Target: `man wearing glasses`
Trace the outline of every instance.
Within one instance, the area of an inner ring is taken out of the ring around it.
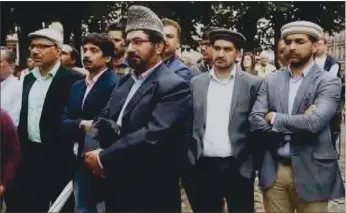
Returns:
[[[48,210],[50,201],[54,201],[63,189],[66,184],[72,177],[71,160],[73,160],[73,152],[72,145],[64,142],[65,140],[60,131],[61,125],[60,116],[63,112],[72,84],[81,77],[77,73],[69,71],[61,65],[60,59],[63,40],[63,35],[53,29],[42,29],[29,34],[30,43],[29,49],[36,66],[32,72],[25,77],[23,84],[23,98],[18,129],[19,137],[23,151],[21,158],[22,159],[17,178],[6,196],[7,211],[12,212],[44,212]]]
[[[110,122],[110,128],[96,127],[99,132],[98,142],[103,148],[86,153],[85,162],[88,167],[96,175],[105,176],[108,182],[109,196],[106,200],[106,209],[110,212],[181,212],[181,198],[179,182],[179,177],[183,160],[182,156],[187,156],[185,119],[192,109],[192,99],[188,82],[169,70],[162,60],[162,54],[165,46],[163,26],[162,22],[150,9],[140,6],[130,6],[128,13],[128,20],[126,28],[127,60],[133,70],[132,74],[121,78],[109,101],[108,105],[96,123],[102,121]],[[106,137],[102,136],[102,132],[114,133]]]
[[[202,58],[194,65],[190,67],[190,68],[194,75],[200,74],[206,72],[207,72],[211,69],[212,65],[212,45],[211,47],[209,36],[210,32],[218,28],[214,27],[207,27],[204,32],[202,36],[202,39],[200,43],[200,49],[202,56]]]

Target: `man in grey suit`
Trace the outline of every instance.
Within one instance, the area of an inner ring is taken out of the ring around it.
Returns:
[[[343,197],[345,192],[337,162],[337,154],[331,143],[329,124],[337,109],[340,97],[341,83],[339,79],[324,71],[315,63],[312,56],[316,49],[316,43],[322,33],[322,28],[312,22],[298,21],[284,25],[280,31],[287,47],[287,58],[289,62],[289,66],[266,77],[263,82],[249,120],[251,124],[251,130],[258,132],[262,137],[265,150],[260,175],[260,185],[263,190],[264,204],[266,212],[317,212],[328,212],[328,200]]]
[[[262,81],[259,77],[253,76],[241,70],[240,66],[236,64],[235,60],[239,54],[245,39],[243,35],[226,29],[217,29],[210,33],[211,42],[213,49],[213,59],[214,65],[210,72],[194,77],[191,83],[193,95],[194,118],[193,127],[193,138],[197,143],[197,162],[191,170],[189,175],[183,177],[183,183],[187,193],[191,206],[195,212],[222,212],[224,198],[226,198],[229,212],[254,212],[254,178],[253,155],[253,147],[249,137],[249,128],[248,117],[251,111],[258,90]]]

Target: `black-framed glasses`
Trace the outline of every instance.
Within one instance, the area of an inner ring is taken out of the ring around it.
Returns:
[[[35,48],[39,50],[41,50],[46,49],[57,45],[53,44],[50,45],[46,44],[30,44],[29,46],[29,50],[31,51],[35,49]]]

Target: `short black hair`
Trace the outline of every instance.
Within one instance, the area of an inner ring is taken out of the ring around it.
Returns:
[[[83,45],[88,44],[86,43],[91,43],[99,47],[103,53],[104,56],[107,57],[113,57],[115,48],[113,43],[108,37],[106,33],[97,33],[93,32],[95,33],[91,33],[84,38],[82,44]]]
[[[1,46],[0,49],[5,51],[7,56],[6,59],[7,62],[11,64],[13,64],[15,61],[16,57],[14,53],[11,49],[7,48],[8,47]]]
[[[123,22],[119,21],[120,22],[112,23],[107,27],[106,32],[107,34],[110,31],[120,31],[122,32],[122,36],[125,40],[125,24],[124,26]]]
[[[71,53],[71,57],[75,62],[75,66],[80,67],[82,67],[82,64],[80,55],[78,51],[74,46],[70,45],[70,46],[72,49]]]

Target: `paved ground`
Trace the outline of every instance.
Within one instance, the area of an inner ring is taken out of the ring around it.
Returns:
[[[339,161],[339,164],[344,182],[345,184],[345,124],[344,124],[342,129],[343,129],[341,136],[341,149],[340,153],[341,153]],[[345,212],[345,200],[343,197],[342,199],[338,199],[336,200],[330,201],[329,206],[329,212]],[[258,187],[257,188],[257,183],[256,181],[255,198],[255,206],[256,212],[266,212],[264,211],[262,195]],[[183,212],[189,212],[193,211],[191,209],[184,191],[183,190],[182,201],[182,208]]]

